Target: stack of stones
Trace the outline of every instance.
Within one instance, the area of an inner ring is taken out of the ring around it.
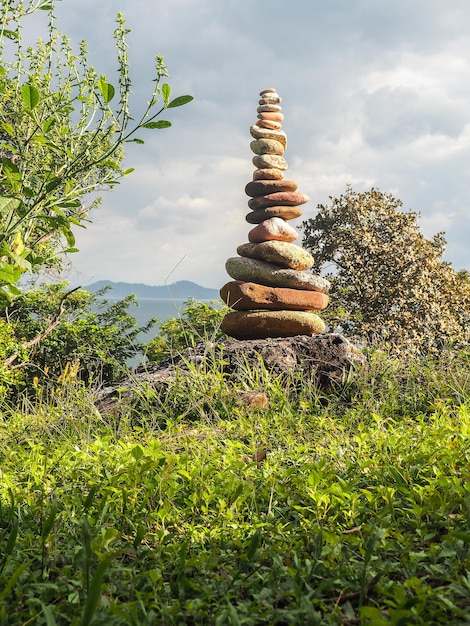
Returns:
[[[247,223],[255,225],[248,234],[249,243],[244,243],[237,248],[237,257],[229,258],[226,263],[226,271],[234,280],[224,285],[220,291],[221,299],[233,309],[223,319],[221,329],[228,335],[237,339],[257,339],[319,334],[325,330],[325,323],[315,312],[327,307],[329,283],[321,277],[307,272],[315,263],[310,253],[293,243],[298,237],[298,232],[288,222],[302,215],[301,205],[308,201],[308,197],[297,191],[297,183],[283,179],[287,164],[283,156],[287,143],[287,135],[281,128],[283,117],[280,104],[281,100],[275,89],[266,89],[260,93],[257,122],[249,129],[254,140],[249,144],[254,154],[253,163],[257,169],[253,175],[253,181],[247,184],[245,190],[250,199],[248,205],[251,210],[246,217]]]

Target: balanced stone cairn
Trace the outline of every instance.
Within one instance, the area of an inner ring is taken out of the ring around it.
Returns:
[[[249,146],[255,154],[253,162],[256,168],[252,181],[246,185],[245,190],[250,199],[248,205],[251,210],[246,217],[247,223],[255,225],[248,234],[248,241],[237,248],[237,257],[229,258],[226,263],[226,271],[234,280],[225,284],[220,291],[221,299],[234,310],[224,316],[220,330],[235,339],[257,339],[319,334],[325,330],[325,323],[314,311],[323,310],[328,303],[329,282],[321,277],[307,272],[314,264],[314,259],[309,252],[292,243],[298,238],[298,232],[288,222],[302,215],[301,205],[308,201],[308,197],[297,191],[297,183],[283,179],[287,164],[283,156],[287,143],[287,135],[280,127],[284,117],[281,112],[281,99],[273,88],[260,92],[257,121],[249,130],[254,139]]]

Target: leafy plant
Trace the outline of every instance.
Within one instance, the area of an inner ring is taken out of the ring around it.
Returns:
[[[0,307],[0,319],[15,339],[10,348],[4,347],[5,362],[9,356],[10,363],[14,363],[17,371],[22,370],[23,381],[36,387],[63,384],[69,379],[81,380],[85,383],[110,383],[123,376],[128,369],[129,358],[143,357],[139,334],[148,332],[157,322],[153,318],[143,327],[139,327],[135,319],[128,311],[129,306],[135,303],[135,296],[130,296],[112,303],[105,299],[106,289],[93,294],[83,289],[67,290],[67,282],[43,284],[35,289],[31,289],[15,299],[9,306]],[[17,357],[13,362],[12,355]]]
[[[303,376],[279,379],[264,370],[256,381],[248,375],[235,386],[211,371],[194,371],[188,384],[176,380],[174,393],[159,394],[159,428],[154,428],[156,415],[143,415],[138,423],[125,412],[118,417],[97,414],[90,397],[73,387],[53,405],[3,407],[0,428],[0,624],[113,624],[275,624],[371,624],[466,624],[470,602],[469,464],[470,454],[470,384],[468,352],[446,352],[441,359],[393,359],[374,349],[364,367],[355,371],[343,387],[328,395],[312,386]],[[261,408],[239,403],[238,386],[249,388],[255,383],[265,391],[269,406]],[[266,452],[262,459],[256,453],[261,445]]]
[[[188,347],[192,347],[198,342],[207,340],[215,343],[225,336],[220,330],[220,324],[227,309],[222,307],[218,308],[194,299],[189,299],[179,317],[170,318],[160,325],[158,335],[149,341],[145,354],[150,362],[157,362],[181,352]]]
[[[402,203],[390,195],[374,189],[364,193],[356,193],[349,187],[344,195],[333,199],[330,206],[319,205],[316,217],[304,222],[304,245],[312,251],[315,259],[314,271],[325,271],[332,283],[330,308],[324,313],[332,327],[339,327],[345,332],[370,344],[388,344],[397,350],[413,350],[423,353],[438,351],[448,344],[467,345],[470,339],[470,283],[467,272],[456,272],[442,258],[445,248],[445,240],[441,232],[428,241],[420,232],[416,213],[400,211]]]
[[[19,293],[17,283],[22,274],[59,264],[63,254],[76,251],[73,230],[86,222],[89,209],[98,204],[97,192],[111,188],[133,169],[123,169],[124,147],[127,142],[144,143],[135,133],[149,129],[162,129],[171,126],[170,121],[157,119],[164,110],[180,106],[192,100],[191,96],[170,97],[170,86],[162,81],[169,75],[162,56],[156,56],[154,87],[144,112],[134,120],[130,106],[131,83],[126,40],[129,31],[121,13],[117,13],[117,25],[114,35],[118,68],[117,87],[88,63],[86,42],[82,42],[79,51],[72,50],[69,40],[55,25],[54,0],[32,0],[24,2],[5,0],[0,9],[0,294],[6,300]],[[48,15],[47,35],[33,47],[23,47],[23,32],[29,15],[43,9]],[[92,202],[87,208],[84,202],[91,194]]]

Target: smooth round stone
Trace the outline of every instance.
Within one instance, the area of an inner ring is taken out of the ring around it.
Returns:
[[[223,286],[220,290],[221,299],[234,310],[252,310],[256,309],[279,310],[322,310],[326,308],[330,298],[325,294],[319,292],[295,289],[272,287],[257,284],[252,282],[234,281],[230,281]]]
[[[268,120],[258,120],[257,125],[260,127],[273,130],[280,130],[281,128],[281,123],[276,121]]]
[[[257,139],[259,140],[254,140],[250,143],[250,147],[253,152],[258,155],[265,154],[272,154],[282,156],[284,152],[284,147],[282,143],[276,140],[272,139]]]
[[[282,122],[284,120],[284,116],[282,113],[272,112],[261,112],[263,113],[258,113],[258,119],[263,120],[270,120]]]
[[[288,221],[302,216],[302,209],[299,207],[277,206],[254,210],[247,214],[245,218],[248,223],[253,224],[258,224],[273,217],[278,217]]]
[[[266,111],[268,112],[262,113],[258,113],[258,119],[261,120],[272,120],[275,122],[281,122],[285,118],[284,117],[282,113],[277,113]]]
[[[307,195],[294,191],[287,191],[283,192],[277,192],[253,198],[248,202],[249,207],[254,210],[256,209],[279,205],[280,206],[297,206],[308,202],[309,198]]]
[[[258,243],[272,240],[288,242],[294,241],[299,237],[299,233],[282,218],[274,217],[260,223],[248,232],[248,239],[250,243]]]
[[[263,90],[259,93],[260,97],[263,97],[264,94],[275,93],[276,93],[276,89],[274,88],[268,88]]]
[[[295,191],[297,187],[297,182],[286,180],[259,180],[257,181],[253,181],[248,183],[245,188],[245,193],[249,196],[253,197],[260,196],[264,196],[272,193],[284,191]]]
[[[246,243],[238,246],[237,253],[241,256],[260,260],[280,266],[297,270],[308,270],[312,268],[314,264],[314,258],[309,252],[298,246],[291,243],[279,241],[266,241],[258,244]]]
[[[289,337],[299,335],[312,335],[324,332],[326,325],[320,317],[311,311],[290,311],[283,310],[279,311],[233,311],[226,314],[221,323],[221,331],[236,339],[260,339],[274,337]]]
[[[260,169],[269,169],[273,168],[281,170],[286,170],[288,166],[286,161],[283,156],[275,155],[269,155],[265,154],[263,155],[257,155],[253,157],[252,162],[254,166]]]
[[[281,142],[286,149],[287,143],[287,136],[285,132],[281,130],[274,130],[263,128],[255,124],[250,127],[250,132],[252,136],[256,139],[274,139]]]
[[[267,112],[279,112],[283,109],[280,105],[274,104],[265,104],[257,107],[257,111],[258,113]]]
[[[260,260],[243,257],[230,257],[226,262],[225,266],[227,272],[231,278],[241,281],[252,282],[268,286],[279,287],[283,287],[327,293],[330,287],[330,282],[320,276],[302,271],[282,268],[272,264]]]
[[[277,94],[271,93],[273,94],[265,94],[259,101],[259,105],[274,104],[279,104],[282,102],[282,98],[276,93]]]
[[[282,170],[275,168],[268,168],[266,169],[258,169],[253,172],[253,180],[279,180],[283,179],[284,174]]]

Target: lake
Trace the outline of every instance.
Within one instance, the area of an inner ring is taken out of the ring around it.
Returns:
[[[161,323],[172,317],[178,317],[184,309],[188,299],[152,298],[140,298],[137,300],[138,306],[132,305],[128,307],[128,312],[135,317],[139,326],[145,325],[152,317],[156,317]],[[197,301],[206,303],[215,307],[222,306],[222,301],[206,300],[197,300]],[[121,298],[113,298],[106,295],[105,298],[111,304],[116,301],[123,299]],[[150,334],[153,336],[158,333],[158,325],[151,330]]]

